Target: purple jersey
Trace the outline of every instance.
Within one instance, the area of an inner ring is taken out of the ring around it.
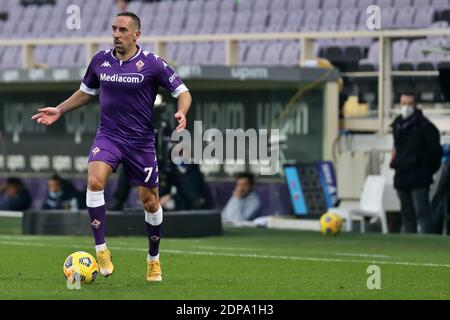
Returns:
[[[92,59],[79,90],[91,95],[95,95],[99,93],[101,113],[97,137],[105,136],[116,139],[118,142],[139,147],[154,148],[155,137],[152,125],[152,114],[155,98],[160,86],[169,91],[173,97],[177,98],[181,93],[188,90],[176,73],[165,61],[158,56],[138,47],[135,55],[127,61],[121,61],[115,57],[112,49],[98,52]]]

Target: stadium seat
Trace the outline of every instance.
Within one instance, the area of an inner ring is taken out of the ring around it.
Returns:
[[[257,0],[254,4],[254,11],[268,11],[271,2],[275,2],[277,1],[267,0]]]
[[[401,9],[409,7],[412,5],[412,0],[392,0],[394,1],[393,4],[394,7]]]
[[[397,13],[397,9],[393,8],[385,8],[387,9],[383,9],[383,12],[381,16],[381,28],[384,29],[391,29],[395,27],[395,21]]]
[[[200,24],[199,33],[210,34],[214,33],[215,32],[219,14],[216,11],[212,11],[205,14],[202,16],[202,20]]]
[[[315,31],[319,30],[320,24],[321,26],[323,12],[320,10],[310,10],[312,11],[308,11],[308,13],[305,17],[303,24],[300,30],[303,31]]]
[[[197,12],[193,13],[188,13],[186,23],[184,27],[181,31],[181,34],[190,34],[192,35],[197,34],[200,28],[200,25],[202,21],[202,14]]]
[[[279,0],[275,1],[270,1],[269,8],[270,12],[276,11],[279,10],[283,10],[287,9],[287,6],[288,0]]]
[[[277,41],[268,44],[265,54],[263,58],[262,64],[267,65],[279,65],[280,63],[281,57],[281,53],[283,49],[286,44],[285,42]]]
[[[267,42],[261,41],[263,42],[251,42],[247,51],[247,53],[243,64],[248,65],[263,65],[263,56],[265,52],[265,50],[267,46]]]
[[[352,220],[357,220],[361,222],[361,232],[365,233],[365,223],[364,218],[366,217],[379,219],[381,223],[382,233],[387,234],[388,230],[387,219],[385,211],[383,207],[383,197],[386,180],[385,176],[378,176],[370,175],[366,178],[361,195],[358,208],[345,207],[331,208],[327,211],[337,213],[343,217],[345,221],[345,227],[346,231],[350,232],[353,230],[352,225]]]
[[[433,23],[434,20],[435,22],[436,13],[435,9],[432,7],[420,7],[422,8],[418,9],[414,18],[414,22],[413,23],[416,28],[429,28]]]
[[[215,65],[224,65],[225,63],[225,43],[223,42],[213,42],[212,51],[211,49],[210,58],[208,64]]]
[[[230,33],[232,29],[234,20],[235,17],[233,12],[229,12],[221,10],[220,11],[218,20],[218,24],[216,28],[215,33],[222,34]],[[225,3],[227,2],[222,2]]]
[[[220,3],[219,1],[205,1],[204,6],[204,12],[208,14],[209,14],[213,12],[217,12],[219,11],[219,7]]]
[[[303,25],[305,16],[304,11],[289,11],[286,17],[285,24],[280,31],[289,32],[297,32],[301,30]]]
[[[303,7],[302,7],[305,11],[316,10],[322,8],[322,0],[289,0],[290,3],[297,2],[303,2]]]
[[[415,27],[414,22],[414,18],[416,11],[417,10],[413,7],[406,7],[399,10],[398,10],[395,22],[395,27],[401,29],[407,29]]]
[[[283,49],[281,55],[281,64],[284,65],[298,65],[300,58],[300,45],[298,41],[290,41]]]
[[[286,20],[288,19],[288,11],[286,10],[277,10],[275,11],[271,11],[270,14],[269,21],[266,30],[266,32],[279,32],[283,31],[286,24]],[[297,11],[297,12],[300,16],[299,22],[295,22],[292,24],[297,25],[301,25],[303,14],[302,16],[303,11]],[[290,18],[292,19],[297,18],[294,16]]]
[[[188,15],[195,14],[202,14],[206,6],[206,1],[202,0],[193,0],[188,3],[187,12],[190,14]]]
[[[384,9],[386,8],[393,7],[393,1],[395,0],[377,0],[376,4],[382,8]]]
[[[243,11],[239,11],[236,13],[234,23],[231,32],[236,33],[245,33],[248,31],[250,19],[252,14],[251,11],[245,10],[247,11],[241,10]]]
[[[304,7],[304,1],[307,1],[305,0],[288,0],[285,8],[289,11],[298,10],[302,10]],[[318,9],[319,7],[315,8]]]
[[[251,17],[249,28],[249,32],[258,32],[260,33],[265,31],[267,27],[267,22],[269,17],[269,13],[270,12],[261,10],[259,11],[254,11]]]
[[[210,59],[210,56],[212,48],[213,47],[211,43],[197,43],[195,46],[191,63],[198,64],[207,64]]]

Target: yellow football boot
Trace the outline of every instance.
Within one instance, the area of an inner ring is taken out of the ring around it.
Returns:
[[[105,250],[99,251],[98,251],[96,255],[100,273],[103,276],[107,277],[113,273],[114,271],[114,266],[112,262],[112,258],[110,250],[106,249]]]
[[[158,282],[162,281],[162,279],[161,266],[159,261],[152,261],[148,260],[147,279],[148,282]]]

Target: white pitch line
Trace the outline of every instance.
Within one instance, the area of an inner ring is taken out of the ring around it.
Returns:
[[[210,252],[204,251],[187,251],[167,249],[160,251],[163,253],[168,253],[190,255],[200,255],[219,256],[263,259],[284,260],[320,262],[352,263],[392,265],[428,267],[433,267],[450,268],[450,264],[423,263],[392,261],[361,260],[352,260],[332,258],[321,258],[311,257],[289,256],[263,255],[255,254],[233,253]],[[51,245],[33,242],[33,243],[7,241],[0,241],[0,244],[8,245],[29,246],[52,247],[59,247],[65,248],[69,247],[74,248],[80,248],[81,246],[73,245],[69,246],[57,245]],[[134,251],[145,252],[148,250],[143,248],[121,247],[111,246],[112,250]]]
[[[342,256],[357,257],[362,257],[377,258],[381,258],[390,259],[391,257],[386,255],[376,254],[370,254],[352,253],[337,253],[334,255],[338,256]]]

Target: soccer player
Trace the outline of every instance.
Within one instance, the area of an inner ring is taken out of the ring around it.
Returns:
[[[146,228],[149,242],[147,281],[162,281],[162,276],[159,255],[159,246],[163,216],[158,194],[158,169],[155,148],[155,137],[152,125],[152,108],[160,85],[170,92],[173,97],[178,98],[178,112],[174,115],[178,123],[177,131],[186,128],[186,116],[192,101],[189,91],[171,67],[160,57],[142,49],[136,43],[140,36],[140,18],[133,13],[124,12],[117,15],[112,26],[114,49],[97,52],[92,59],[79,89],[68,99],[55,107],[46,107],[39,109],[32,119],[45,126],[50,126],[64,114],[84,105],[94,96],[99,94],[100,102],[100,123],[89,155],[87,193],[86,201],[95,242],[95,247],[101,275],[106,276],[111,275],[114,270],[110,252],[105,241],[105,211],[104,188],[111,173],[122,163],[126,175],[130,182],[139,186],[140,200],[145,211]]]

